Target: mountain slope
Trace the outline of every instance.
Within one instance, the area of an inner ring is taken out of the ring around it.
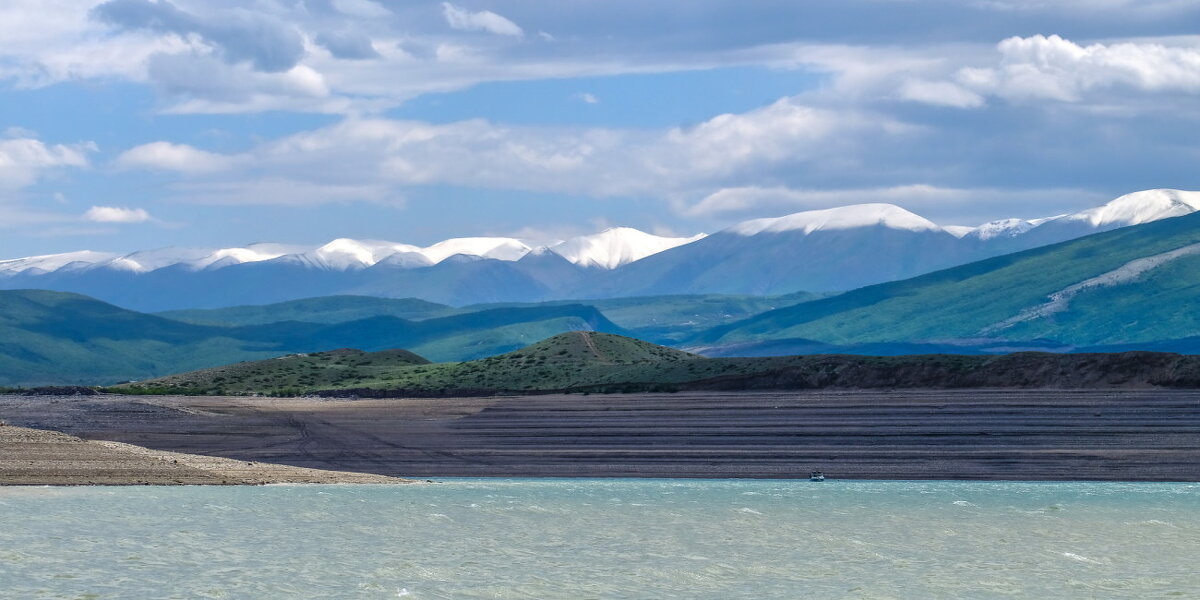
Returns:
[[[964,252],[959,238],[918,216],[891,205],[872,204],[801,213],[775,219],[761,219],[742,223],[687,245],[653,255],[611,273],[598,285],[601,295],[657,295],[673,293],[783,294],[803,290],[817,292],[850,289],[873,283],[898,279],[964,262]],[[964,250],[973,257],[974,248]]]
[[[513,350],[553,334],[580,329],[623,331],[590,306],[572,305],[484,310],[420,321],[410,321],[386,315],[336,324],[286,322],[230,327],[186,323],[127,310],[79,295],[35,290],[0,291],[0,386],[102,383],[138,379],[297,352],[313,352],[350,346],[370,350],[405,347],[416,348],[440,360],[459,360]]]
[[[708,331],[693,341],[705,344],[726,344],[799,338],[834,344],[994,339],[1023,340],[1049,338],[1068,345],[1092,345],[1186,337],[1200,334],[1200,322],[1185,307],[1200,301],[1200,280],[1196,279],[1200,265],[1200,213],[1105,232],[1046,247],[990,259],[902,281],[871,286],[833,297],[769,312]]]
[[[214,309],[193,309],[161,312],[158,316],[174,320],[197,324],[222,326],[259,325],[282,321],[296,321],[330,324],[386,315],[411,320],[416,320],[452,314],[459,311],[448,306],[412,298],[399,299],[344,295],[309,298],[266,305],[248,305]]]

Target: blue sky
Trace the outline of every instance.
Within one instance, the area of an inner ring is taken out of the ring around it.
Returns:
[[[514,235],[542,241],[623,224],[666,235],[716,230],[739,220],[861,202],[892,202],[944,224],[975,224],[1002,217],[1039,217],[1090,207],[1127,192],[1156,187],[1199,189],[1200,3],[1188,0],[883,0],[716,2],[703,0],[535,2],[390,2],[382,0],[10,0],[0,7],[0,258],[84,249],[127,251],[172,245],[235,246],[261,241],[317,244],[336,237],[372,238],[419,244],[468,235]]]

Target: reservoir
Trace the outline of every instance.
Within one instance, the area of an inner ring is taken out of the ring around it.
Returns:
[[[871,481],[596,479],[510,479],[461,478],[420,485],[286,485],[255,487],[0,487],[0,598],[729,598],[995,598],[1196,597],[1200,591],[1200,485],[1189,483]]]

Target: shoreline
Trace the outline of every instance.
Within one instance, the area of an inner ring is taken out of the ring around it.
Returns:
[[[192,485],[258,485],[296,483],[327,484],[399,484],[416,482],[389,476],[316,469],[156,450],[119,442],[86,440],[78,437],[49,430],[0,425],[0,486],[121,486],[140,485],[163,486]]]
[[[419,479],[465,477],[526,478],[806,479],[812,470],[838,480],[1059,481],[1200,482],[1200,391],[1158,390],[989,390],[818,391],[797,393],[703,393],[452,398],[347,399],[147,396],[31,397],[0,396],[0,417],[15,425],[66,432],[86,439],[122,442],[147,448],[245,461]]]

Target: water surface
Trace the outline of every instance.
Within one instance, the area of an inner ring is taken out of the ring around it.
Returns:
[[[1193,484],[1025,483],[695,480],[463,480],[406,486],[133,487],[117,488],[0,488],[0,597],[5,598],[784,598],[1095,598],[1200,597],[1200,486]]]

